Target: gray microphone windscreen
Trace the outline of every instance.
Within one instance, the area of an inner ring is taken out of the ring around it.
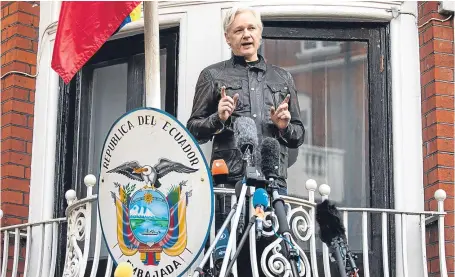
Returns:
[[[270,137],[263,138],[261,149],[261,168],[263,175],[267,178],[275,178],[279,176],[278,171],[280,163],[280,146],[279,141],[275,139]]]
[[[244,153],[248,146],[250,149],[252,151],[257,148],[258,143],[257,130],[254,120],[248,117],[240,117],[235,120],[234,126],[234,135],[236,144],[238,149],[243,153]]]

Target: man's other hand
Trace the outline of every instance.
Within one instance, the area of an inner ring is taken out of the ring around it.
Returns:
[[[225,90],[225,89],[224,85],[221,89],[221,98],[218,105],[218,115],[220,119],[224,122],[229,118],[235,109],[236,106],[238,101],[239,95],[240,94],[235,94],[233,97],[227,96]]]
[[[281,104],[280,104],[276,110],[273,106],[270,111],[271,115],[271,119],[274,124],[281,130],[283,130],[288,126],[291,119],[291,115],[288,109],[288,105],[290,97],[289,93]]]

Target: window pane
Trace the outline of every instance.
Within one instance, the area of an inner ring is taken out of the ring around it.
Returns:
[[[126,112],[127,90],[127,75],[128,67],[127,63],[123,63],[115,65],[98,68],[93,70],[93,80],[92,99],[91,116],[89,142],[90,144],[89,155],[90,159],[89,165],[90,171],[97,176],[99,169],[99,161],[105,138],[110,128],[117,118]]]
[[[359,207],[370,207],[369,174],[369,165],[368,110],[368,67],[367,58],[368,42],[359,42],[341,41],[328,43],[323,41],[264,39],[263,50],[264,56],[268,62],[283,67],[291,73],[295,81],[302,119],[306,129],[305,143],[297,150],[290,149],[290,167],[288,171],[288,189],[290,194],[307,197],[308,193],[305,188],[305,181],[309,179],[315,179],[319,185],[325,183],[331,187],[330,199],[336,201],[338,206]],[[353,215],[349,221],[349,237],[361,236],[361,216]],[[350,247],[354,250],[360,250],[361,246],[358,239],[352,239]],[[316,198],[321,197],[316,192]]]
[[[116,119],[126,112],[127,93],[127,77],[128,67],[127,63],[124,63],[115,65],[98,68],[93,70],[93,78],[92,101],[90,127],[88,156],[89,158],[89,167],[88,171],[98,177],[99,171],[99,161],[106,135]],[[92,220],[92,231],[91,237],[95,238],[96,229],[97,209],[93,209],[91,218]],[[100,257],[108,257],[108,252],[103,239],[101,246]],[[90,248],[90,257],[93,257],[94,243]],[[97,185],[94,189],[94,194],[98,189]]]
[[[105,138],[105,136],[116,119],[124,113],[126,109],[127,71],[128,67],[126,63],[120,64],[94,69],[93,74],[92,105],[91,109],[90,131],[89,140],[90,146],[89,151],[90,155],[89,166],[91,172],[96,175],[98,174],[100,156]]]
[[[367,129],[368,119],[367,106],[368,92],[366,42],[342,42],[326,44],[321,41],[305,41],[264,39],[264,55],[268,62],[282,67],[290,71],[294,78],[301,110],[301,116],[306,128],[305,144],[299,148],[297,159],[289,169],[288,185],[290,193],[307,196],[302,180],[315,179],[319,184],[326,183],[332,187],[330,198],[350,207],[363,207],[368,206],[368,169],[367,165],[368,135]],[[306,46],[310,43],[318,46],[310,51]]]

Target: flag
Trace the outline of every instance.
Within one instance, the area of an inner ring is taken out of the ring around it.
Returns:
[[[61,77],[65,83],[69,82],[77,72],[101,47],[118,29],[121,24],[128,18],[131,12],[137,8],[141,1],[131,1],[127,2],[123,1],[62,1],[52,59],[51,66]]]
[[[123,28],[126,24],[137,21],[142,17],[143,2],[141,2],[141,4],[136,7],[127,17],[122,23],[119,28],[119,29]]]
[[[136,254],[140,243],[136,239],[132,231],[129,216],[129,210],[128,208],[130,199],[122,187],[120,185],[119,190],[119,194],[120,198],[116,197],[114,193],[112,193],[116,208],[117,228],[117,235],[118,245],[123,255],[130,256]]]
[[[186,215],[186,208],[188,203],[187,195],[182,197],[182,189],[180,184],[173,187],[167,197],[167,201],[170,208],[169,227],[167,233],[163,239],[157,244],[163,247],[163,252],[170,256],[177,256],[181,254],[185,249],[187,245],[187,238]]]

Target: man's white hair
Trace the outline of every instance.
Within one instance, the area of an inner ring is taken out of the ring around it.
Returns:
[[[233,7],[227,12],[223,21],[223,28],[225,33],[226,33],[237,15],[244,12],[251,12],[257,20],[258,26],[262,32],[263,26],[261,19],[261,16],[259,12],[251,7],[245,6],[236,6],[234,7]]]

